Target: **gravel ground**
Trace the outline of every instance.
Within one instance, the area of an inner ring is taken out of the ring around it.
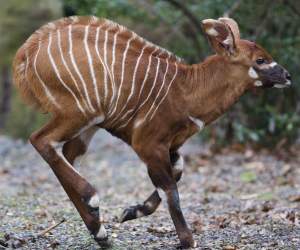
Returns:
[[[249,150],[240,154],[226,149],[216,156],[207,149],[191,140],[182,150],[186,161],[186,166],[183,178],[179,186],[183,211],[193,230],[200,249],[222,249],[226,250],[243,249],[300,249],[300,176],[299,159],[295,158],[283,160],[265,153],[256,154]],[[30,145],[0,136],[0,249],[100,249],[89,235],[79,216],[49,168]],[[156,213],[150,216],[121,224],[117,223],[117,218],[126,207],[142,201],[154,190],[147,176],[145,165],[140,162],[131,149],[120,141],[101,131],[92,142],[90,149],[79,170],[98,190],[102,201],[101,210],[113,244],[112,249],[176,249],[179,244],[165,205],[160,207]],[[37,236],[40,232],[63,220],[64,222],[43,236]]]

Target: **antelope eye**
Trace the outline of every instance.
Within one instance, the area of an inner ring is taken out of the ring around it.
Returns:
[[[265,63],[266,62],[264,58],[258,58],[256,61],[257,64],[260,65]]]

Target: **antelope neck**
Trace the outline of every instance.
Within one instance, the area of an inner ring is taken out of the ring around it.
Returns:
[[[202,63],[190,66],[187,70],[186,85],[188,89],[186,92],[186,97],[189,116],[194,118],[199,119],[207,125],[222,115],[244,94],[247,89],[247,80],[242,79],[235,74],[235,68],[231,65],[221,56],[216,55],[208,58]]]

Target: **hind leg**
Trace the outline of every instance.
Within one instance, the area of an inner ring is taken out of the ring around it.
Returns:
[[[107,236],[103,225],[101,225],[99,217],[99,199],[95,188],[81,176],[79,172],[74,169],[70,162],[74,161],[75,157],[78,153],[74,153],[75,144],[72,140],[75,141],[77,140],[72,138],[77,134],[84,125],[80,122],[76,124],[74,121],[54,118],[44,127],[31,135],[30,140],[33,145],[39,153],[49,165],[57,177],[66,192],[78,211],[87,227],[98,243],[101,244],[106,243]],[[63,152],[69,157],[67,161],[64,155],[60,153],[56,146],[60,144],[65,144]],[[70,146],[72,143],[74,146]]]
[[[157,190],[156,190],[141,204],[135,205],[125,209],[120,217],[119,220],[122,223],[126,221],[150,215],[156,211],[161,202],[161,198]],[[170,152],[170,159],[172,167],[173,177],[178,183],[180,179],[181,179],[183,167],[183,157],[176,151],[172,152]]]

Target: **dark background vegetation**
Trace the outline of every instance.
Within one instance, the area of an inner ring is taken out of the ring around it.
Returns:
[[[74,15],[94,15],[114,20],[130,28],[142,36],[182,57],[189,63],[201,62],[205,57],[212,53],[201,30],[200,21],[206,18],[217,18],[226,14],[236,19],[239,24],[243,38],[256,41],[269,51],[276,61],[285,66],[291,73],[294,84],[292,88],[283,90],[271,89],[248,94],[225,116],[216,124],[202,134],[202,138],[210,141],[217,145],[222,145],[228,143],[252,143],[256,145],[282,147],[292,143],[299,137],[300,109],[299,93],[300,47],[300,6],[296,0],[255,0],[251,1],[233,0],[189,0],[185,1],[177,0],[60,0],[1,0],[0,17],[0,132],[15,137],[27,138],[29,134],[47,119],[47,115],[41,115],[24,105],[12,86],[11,81],[11,61],[16,51],[33,31],[45,23],[63,16]]]

